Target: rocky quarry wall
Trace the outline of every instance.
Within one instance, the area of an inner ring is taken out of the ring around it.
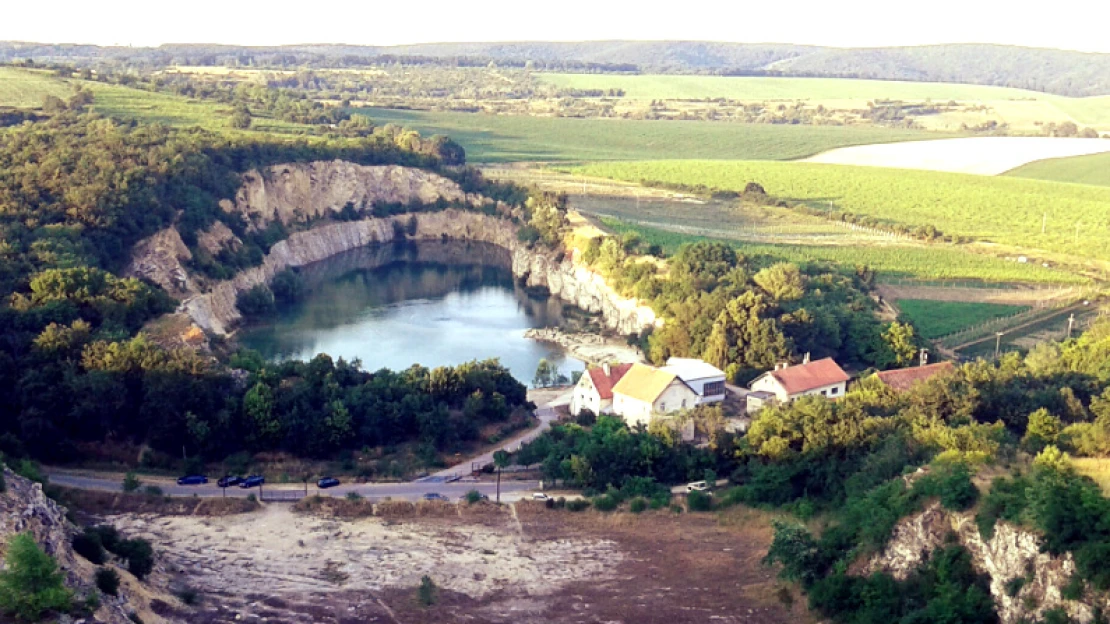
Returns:
[[[1041,538],[1034,533],[1003,521],[998,521],[991,537],[984,540],[972,514],[949,512],[935,502],[921,513],[905,518],[898,523],[885,550],[871,558],[867,565],[867,572],[885,571],[902,581],[936,549],[944,545],[948,536],[952,533],[969,552],[976,570],[989,576],[991,593],[1002,624],[1017,624],[1023,620],[1038,621],[1047,610],[1062,609],[1075,621],[1088,623],[1093,620],[1095,607],[1110,611],[1110,602],[1104,597],[1093,599],[1086,595],[1082,601],[1063,599],[1062,592],[1076,570],[1074,559],[1069,552],[1058,557],[1041,551]],[[1007,591],[1007,583],[1016,578],[1026,579],[1019,592],[1012,596]]]
[[[200,327],[215,334],[227,334],[242,317],[236,307],[237,294],[269,281],[286,268],[298,268],[362,246],[392,242],[397,235],[394,221],[405,224],[414,217],[416,232],[406,237],[418,240],[454,239],[479,241],[499,246],[509,251],[512,273],[530,287],[544,287],[557,297],[584,310],[599,314],[606,327],[627,335],[659,323],[653,310],[615,292],[601,276],[568,256],[528,246],[517,240],[517,226],[507,219],[459,209],[324,224],[295,233],[272,247],[261,265],[240,272],[232,279],[203,286],[184,268],[189,252],[174,229],[163,230],[139,244],[126,274],[148,278],[183,300],[179,310]],[[246,215],[252,228],[262,228],[276,219],[288,224],[342,210],[348,204],[370,208],[375,202],[430,203],[439,198],[481,205],[486,199],[464,193],[455,182],[423,170],[392,166],[362,166],[340,161],[282,165],[245,174],[235,200],[221,203],[225,210]]]

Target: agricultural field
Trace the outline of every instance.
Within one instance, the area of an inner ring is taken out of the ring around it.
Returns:
[[[1029,137],[967,137],[924,141],[856,146],[834,149],[806,159],[806,162],[925,170],[984,175],[998,175],[1035,161],[1080,156],[1110,152],[1110,140],[1085,138]]]
[[[36,108],[41,106],[45,96],[52,95],[65,99],[73,94],[72,88],[43,71],[34,71],[8,67],[0,67],[0,106],[4,106],[20,108]]]
[[[934,136],[923,132],[870,127],[798,126],[691,121],[653,121],[540,117],[367,108],[359,110],[379,124],[392,123],[413,128],[425,135],[445,134],[464,145],[470,162],[651,160],[656,159],[738,159],[791,160],[816,154],[836,147],[921,139]]]
[[[1015,253],[1020,249],[1070,255],[1070,261],[1110,260],[1110,230],[1107,223],[1110,188],[1057,183],[1007,177],[989,177],[949,173],[807,163],[701,161],[689,160],[622,163],[599,163],[570,169],[574,173],[633,181],[648,180],[679,184],[703,184],[712,188],[742,190],[748,182],[757,181],[774,197],[804,202],[813,207],[865,215],[892,224],[934,226],[942,232],[972,237],[980,242],[1004,245],[997,251]]]
[[[817,78],[736,77],[657,75],[538,74],[540,80],[566,89],[623,89],[625,99],[655,100],[662,99],[681,100],[723,98],[747,102],[801,102],[836,110],[867,109],[869,101],[888,100],[921,103],[958,103],[957,107],[914,117],[918,124],[929,130],[959,131],[962,125],[975,126],[989,120],[1007,124],[1015,131],[1040,135],[1042,124],[1071,122],[1103,131],[1110,131],[1110,97],[1074,98],[1012,88],[963,84]]]
[[[935,339],[998,318],[1011,316],[1026,311],[1029,307],[1003,304],[904,299],[897,302],[903,318],[911,322],[917,329],[921,336],[927,339]]]
[[[998,341],[1001,353],[1031,349],[1038,344],[1045,342],[1059,341],[1067,338],[1068,320],[1073,313],[1076,319],[1072,335],[1077,335],[1088,328],[1099,313],[1098,309],[1093,307],[1074,306],[1051,312],[1033,314],[1033,318],[1016,326],[1011,325],[999,329],[1004,333]],[[982,340],[958,349],[959,355],[966,358],[992,357],[995,351],[996,341],[992,333]]]
[[[859,266],[865,266],[877,272],[877,279],[891,278],[915,280],[978,280],[984,282],[1058,284],[1085,284],[1089,281],[1080,276],[1050,270],[1034,265],[1021,265],[985,255],[971,253],[952,246],[904,245],[818,245],[751,243],[730,238],[726,235],[711,235],[707,232],[693,233],[686,231],[680,222],[643,221],[632,222],[610,217],[601,218],[602,225],[619,234],[634,231],[641,235],[646,242],[659,245],[668,253],[672,253],[684,244],[708,239],[731,240],[739,251],[746,254],[799,263],[831,263],[850,271]]]
[[[1049,159],[1030,163],[1007,172],[1007,176],[1092,185],[1110,186],[1110,154],[1095,154],[1091,155]]]

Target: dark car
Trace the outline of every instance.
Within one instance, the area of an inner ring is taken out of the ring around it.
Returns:
[[[208,484],[208,477],[201,475],[189,475],[181,477],[177,481],[177,485],[193,485]]]
[[[238,485],[243,482],[243,477],[231,475],[226,475],[218,480],[218,486],[222,488],[232,487],[233,486]]]
[[[427,501],[437,501],[450,502],[449,498],[441,494],[437,493],[426,493],[423,498]]]
[[[331,477],[321,478],[317,483],[317,487],[321,489],[325,489],[333,487],[340,485],[340,481],[338,479]]]
[[[251,488],[260,486],[265,483],[265,477],[258,475],[252,475],[242,480],[242,482],[238,484],[240,488]]]

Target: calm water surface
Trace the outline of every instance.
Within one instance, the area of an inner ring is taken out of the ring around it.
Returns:
[[[475,359],[499,358],[518,380],[530,385],[540,358],[556,361],[565,374],[584,368],[582,364],[553,347],[521,336],[527,328],[563,325],[563,305],[557,299],[527,293],[512,279],[507,252],[489,245],[452,241],[378,246],[355,250],[301,269],[309,292],[302,302],[282,308],[276,316],[240,331],[238,338],[243,345],[256,350],[269,360],[308,359],[321,353],[350,360],[358,358],[366,370],[385,368],[400,370],[417,363],[427,367],[454,365]]]

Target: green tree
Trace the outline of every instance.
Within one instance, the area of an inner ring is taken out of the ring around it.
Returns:
[[[267,385],[260,381],[245,394],[243,400],[243,410],[252,428],[251,439],[258,447],[269,448],[282,438],[282,423],[274,412],[274,403],[272,391]]]
[[[63,586],[63,574],[58,571],[56,562],[39,547],[29,533],[21,533],[10,538],[6,559],[7,569],[0,573],[0,612],[13,616],[17,619],[30,622],[39,620],[44,613],[51,611],[66,611],[71,607],[72,594]]]
[[[912,325],[895,321],[881,334],[887,357],[887,362],[875,362],[882,368],[886,368],[892,365],[898,367],[906,367],[913,363],[918,353],[918,349],[915,332]]]
[[[776,301],[783,302],[796,300],[801,298],[805,291],[804,277],[798,267],[791,263],[780,262],[761,270],[753,276],[753,281],[771,297]]]
[[[249,108],[245,105],[238,105],[229,119],[229,124],[232,128],[239,129],[248,129],[252,124],[252,117]]]
[[[567,199],[565,194],[557,193],[543,192],[529,198],[526,204],[526,208],[530,214],[529,224],[536,229],[545,243],[554,246],[561,242],[563,234],[567,227],[566,208]]]
[[[1059,418],[1049,413],[1047,409],[1041,408],[1029,415],[1028,424],[1026,428],[1026,432],[1021,441],[1023,448],[1032,453],[1038,453],[1050,445],[1055,445],[1062,430],[1062,424]]]
[[[127,472],[122,482],[122,490],[129,493],[137,491],[141,486],[141,481],[134,472]]]

